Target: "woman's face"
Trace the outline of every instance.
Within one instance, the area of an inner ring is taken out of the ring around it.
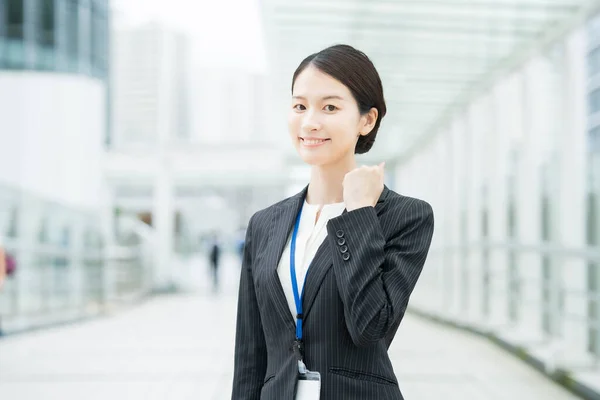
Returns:
[[[366,135],[372,130],[374,123],[372,112],[364,116],[360,115],[358,105],[349,89],[342,83],[312,66],[308,66],[305,70],[298,75],[293,87],[292,100],[288,122],[289,130],[293,143],[302,159],[309,165],[320,166],[334,164],[348,157],[353,157],[356,144],[360,134]]]

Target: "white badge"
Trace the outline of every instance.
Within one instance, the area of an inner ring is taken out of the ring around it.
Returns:
[[[316,381],[312,380],[299,380],[297,389],[296,400],[320,400],[320,390],[321,384],[320,380]]]
[[[297,391],[295,400],[320,400],[320,395],[321,381],[319,372],[314,372],[307,370],[303,362],[299,360],[299,370]]]

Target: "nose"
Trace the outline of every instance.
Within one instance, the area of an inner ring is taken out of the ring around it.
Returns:
[[[309,111],[304,114],[302,122],[302,130],[305,132],[312,132],[317,131],[321,129],[321,125],[316,116],[313,112]]]

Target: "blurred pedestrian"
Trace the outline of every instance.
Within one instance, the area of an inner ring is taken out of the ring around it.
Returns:
[[[236,246],[238,253],[239,258],[240,256],[240,261],[243,261],[244,247],[245,242],[246,228],[242,227],[237,231],[236,238]]]
[[[221,248],[218,235],[215,232],[210,243],[209,256],[210,265],[213,281],[213,290],[216,292],[219,288],[219,269],[221,254]]]

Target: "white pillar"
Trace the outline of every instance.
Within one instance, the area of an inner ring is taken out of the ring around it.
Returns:
[[[169,288],[172,283],[172,276],[174,236],[174,229],[175,225],[174,210],[173,187],[170,174],[167,167],[164,162],[162,167],[157,169],[154,191],[153,218],[153,224],[155,229],[157,242],[155,248],[156,253],[154,266],[153,283],[154,290],[163,290]]]
[[[457,117],[451,127],[451,146],[450,150],[451,156],[452,172],[449,176],[452,188],[448,199],[451,210],[449,226],[451,231],[450,240],[444,244],[451,249],[451,266],[453,278],[453,289],[454,287],[451,315],[457,319],[463,318],[466,313],[468,304],[470,300],[467,281],[468,273],[468,268],[465,248],[467,241],[464,218],[466,181],[467,166],[466,161],[466,126],[464,114]]]
[[[449,247],[453,237],[453,225],[455,221],[455,214],[451,197],[453,183],[451,178],[453,174],[453,166],[451,150],[452,148],[452,129],[450,125],[442,133],[439,137],[439,157],[436,168],[435,175],[429,184],[438,189],[435,198],[434,211],[437,211],[436,221],[437,239],[435,244],[437,248],[443,249],[443,251],[438,253],[436,260],[441,270],[440,278],[442,287],[441,308],[446,315],[453,309],[456,289],[454,280],[453,257]]]
[[[153,288],[160,291],[171,288],[173,282],[173,256],[175,220],[174,187],[168,151],[174,134],[171,130],[174,125],[172,121],[174,120],[173,95],[171,76],[166,72],[160,74],[158,92],[159,114],[157,118],[157,146],[156,150],[157,160],[157,166],[154,185],[153,208],[153,224],[155,229],[156,237]],[[169,71],[169,60],[163,57],[163,71]],[[168,38],[162,37],[163,42]]]
[[[586,115],[586,64],[585,32],[580,28],[567,38],[565,43],[561,93],[562,102],[561,106],[564,111],[564,120],[557,138],[559,183],[557,192],[555,237],[558,244],[563,247],[581,249],[586,245],[586,162],[585,140],[587,136]],[[588,342],[586,325],[582,322],[587,316],[587,301],[583,295],[586,291],[587,267],[585,260],[578,258],[566,258],[561,260],[561,279],[567,294],[564,298],[564,310],[563,323],[566,348],[563,354],[566,363],[575,362],[578,355],[584,353]]]
[[[464,144],[466,151],[465,164],[467,181],[464,187],[467,197],[466,213],[467,217],[467,243],[469,247],[467,260],[468,272],[468,286],[469,297],[467,314],[469,323],[477,325],[482,321],[483,301],[484,296],[482,254],[481,247],[477,244],[481,243],[481,217],[482,203],[481,180],[481,131],[477,120],[479,108],[479,103],[473,103],[467,113],[467,132]]]
[[[442,139],[444,135],[441,131],[429,145],[421,162],[422,171],[427,171],[422,182],[422,189],[420,192],[420,196],[431,204],[434,211],[435,219],[435,228],[432,243],[433,251],[430,252],[429,264],[428,267],[432,276],[433,287],[435,287],[435,291],[430,300],[431,307],[437,310],[445,310],[445,306],[444,299],[448,283],[445,277],[447,273],[441,252],[437,250],[439,243],[443,242],[444,218],[444,212],[443,203],[438,201],[443,187],[442,183],[438,181],[439,177],[440,166],[443,161],[444,155],[444,151],[442,147]]]
[[[511,111],[518,111],[518,99],[502,97],[496,87],[490,94],[489,101],[489,114],[488,123],[486,156],[484,161],[487,165],[488,176],[486,180],[489,183],[487,187],[488,233],[487,241],[493,245],[489,251],[490,275],[490,303],[489,328],[495,330],[506,326],[508,320],[509,288],[509,268],[506,248],[497,246],[507,241],[507,210],[508,201],[507,162],[510,156],[510,136],[509,131],[517,128],[515,123],[511,126],[507,126],[505,122],[518,120],[518,116],[513,114],[512,118],[507,118],[508,113],[503,114],[500,104],[513,106]]]
[[[520,156],[518,160],[518,173],[515,177],[516,187],[516,217],[517,241],[524,245],[538,245],[542,240],[541,201],[542,197],[541,172],[543,157],[549,142],[549,136],[553,122],[550,100],[557,95],[552,90],[553,84],[549,61],[544,58],[537,58],[525,67],[524,74],[525,114],[524,125],[524,133]],[[523,343],[538,343],[543,336],[542,329],[543,301],[542,294],[542,255],[538,252],[516,252],[516,263],[519,267],[519,274],[521,297],[518,312],[518,324],[515,330],[516,337]]]

